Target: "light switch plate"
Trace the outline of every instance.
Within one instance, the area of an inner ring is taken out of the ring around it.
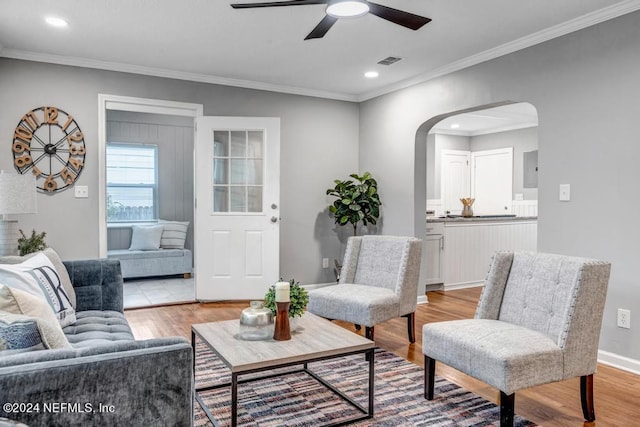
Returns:
[[[75,198],[88,198],[88,186],[75,186]]]
[[[570,184],[560,184],[559,189],[559,200],[562,201],[570,201]]]

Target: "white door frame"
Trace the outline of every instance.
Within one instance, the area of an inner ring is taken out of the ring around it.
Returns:
[[[203,116],[203,104],[197,104],[163,100],[103,94],[98,94],[98,142],[99,210],[98,218],[99,230],[99,256],[104,259],[107,255],[107,232],[106,209],[106,123],[107,110],[114,110],[179,116],[196,118]],[[194,150],[195,148],[195,131],[194,133]]]

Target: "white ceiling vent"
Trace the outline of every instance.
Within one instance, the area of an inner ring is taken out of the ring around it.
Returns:
[[[403,58],[390,56],[378,61],[378,64],[383,65],[391,65],[401,60]]]

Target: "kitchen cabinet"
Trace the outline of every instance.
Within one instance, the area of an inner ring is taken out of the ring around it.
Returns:
[[[426,230],[425,249],[427,253],[426,256],[427,261],[426,268],[426,285],[444,284],[443,263],[444,239],[444,224],[440,223],[428,223]]]

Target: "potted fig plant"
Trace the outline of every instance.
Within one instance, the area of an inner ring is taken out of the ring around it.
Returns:
[[[336,187],[325,190],[327,195],[335,196],[336,200],[329,206],[329,210],[334,216],[334,220],[337,225],[341,225],[351,224],[353,227],[353,236],[357,235],[357,227],[359,222],[366,226],[368,223],[375,225],[380,215],[380,205],[382,204],[377,190],[377,182],[368,171],[361,176],[355,173],[350,175],[351,179],[343,181],[339,180],[334,181]]]

